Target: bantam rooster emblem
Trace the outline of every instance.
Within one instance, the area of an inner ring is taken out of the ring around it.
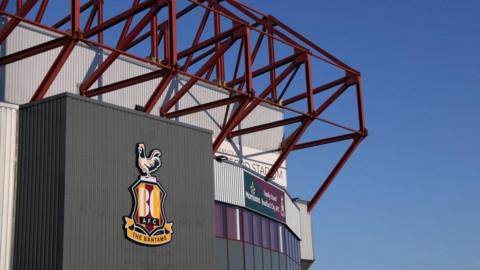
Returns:
[[[151,246],[157,246],[169,243],[172,239],[173,231],[173,222],[168,220],[166,215],[164,206],[167,193],[164,188],[153,174],[162,166],[161,157],[162,153],[159,149],[153,149],[148,156],[143,142],[136,144],[137,158],[137,166],[140,171],[140,174],[135,182],[131,185],[129,189],[132,196],[132,209],[129,215],[124,217],[124,223],[125,235],[128,240],[139,244]]]
[[[158,170],[161,166],[161,151],[157,149],[152,150],[150,153],[149,157],[146,156],[145,146],[143,143],[139,143],[138,145],[137,143],[137,151],[138,157],[137,164],[139,168],[143,175],[148,177],[151,178],[151,174]]]

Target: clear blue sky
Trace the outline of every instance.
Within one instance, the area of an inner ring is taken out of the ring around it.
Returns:
[[[468,0],[454,1],[437,0],[407,1],[371,0],[367,1],[353,0],[254,1],[248,0],[249,4],[274,15],[362,72],[367,123],[371,134],[360,146],[314,211],[316,261],[312,269],[345,270],[429,270],[471,270],[480,269],[480,143],[480,1]],[[314,150],[293,155],[288,164],[290,189],[297,195],[312,194],[311,187],[318,184],[315,173],[305,168],[313,168],[327,159]]]
[[[480,270],[480,160],[478,156],[480,143],[480,0],[406,0],[402,1],[380,0],[304,0],[300,1],[274,0],[255,1],[246,0],[247,4],[274,15],[338,57],[362,72],[367,125],[371,134],[361,145],[313,212],[315,241],[316,261],[312,269],[345,270]],[[327,150],[314,149],[293,154],[288,162],[290,191],[295,195],[309,199],[325,175],[327,167],[338,158],[337,149]],[[57,1],[56,11],[67,11],[69,2]],[[193,27],[181,31],[194,31]]]

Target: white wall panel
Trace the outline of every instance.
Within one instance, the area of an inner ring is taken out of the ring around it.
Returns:
[[[286,213],[287,225],[292,231],[299,239],[302,239],[301,235],[300,216],[299,210],[293,201],[287,195],[286,197],[285,203]]]
[[[11,265],[13,242],[14,208],[15,198],[15,185],[16,173],[17,151],[17,139],[18,113],[17,106],[3,103],[0,103],[0,270],[7,270],[11,269]]]
[[[231,165],[231,164],[214,161],[215,190],[215,200],[227,203],[244,207],[245,205],[244,187],[243,174],[243,170],[239,167]]]
[[[301,254],[301,259],[313,261],[314,259],[313,233],[312,230],[311,215],[308,211],[307,206],[307,202],[300,200],[295,200],[295,204],[299,207],[300,220],[300,231],[302,239],[300,244]]]

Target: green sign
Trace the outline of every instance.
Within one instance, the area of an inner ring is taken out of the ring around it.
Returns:
[[[286,218],[285,211],[285,194],[283,190],[247,172],[244,172],[244,184],[245,206],[250,209],[265,215],[273,219],[285,222]]]

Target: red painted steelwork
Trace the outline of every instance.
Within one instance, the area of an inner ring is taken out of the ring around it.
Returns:
[[[367,134],[362,97],[362,86],[360,73],[271,15],[261,12],[235,0],[183,0],[189,4],[177,12],[177,0],[132,0],[127,8],[108,18],[104,18],[104,11],[112,11],[102,0],[90,0],[83,3],[79,0],[72,0],[69,14],[51,26],[42,24],[42,19],[47,15],[49,0],[29,0],[25,2],[18,0],[10,6],[7,0],[3,0],[0,5],[0,14],[10,19],[0,31],[0,43],[4,42],[21,22],[55,33],[57,38],[0,58],[0,66],[7,65],[62,46],[62,48],[32,97],[31,101],[43,98],[78,42],[97,47],[109,52],[108,57],[88,76],[81,83],[79,93],[90,97],[122,90],[129,86],[161,78],[160,82],[144,106],[144,112],[152,112],[169,85],[179,74],[188,78],[187,82],[172,96],[165,100],[159,114],[169,119],[224,106],[225,112],[222,126],[212,146],[214,152],[229,138],[294,124],[298,125],[294,131],[288,134],[277,150],[280,154],[265,178],[272,177],[292,151],[348,140],[353,142],[312,199],[308,207],[310,211],[323,194],[358,145]],[[89,89],[111,66],[121,56],[128,57],[152,66],[156,70],[128,78],[94,89]],[[358,128],[353,128],[319,117],[351,86],[355,86],[356,105],[354,109],[358,116]],[[202,81],[227,91],[228,97],[175,111],[170,111],[196,83]],[[236,130],[239,125],[261,104],[273,106],[293,115],[286,118]],[[317,121],[349,131],[349,134],[302,142],[305,133]],[[195,33],[190,37],[182,35],[181,40],[188,39],[188,48],[178,51],[178,21],[200,9]],[[338,79],[317,84],[313,66],[321,62],[342,73]],[[135,54],[130,51],[150,37],[150,51],[141,55]],[[320,104],[316,104],[316,95],[333,89],[333,94]],[[113,45],[104,42],[104,33],[107,30],[119,40]],[[259,86],[257,82],[263,74],[268,75],[269,86]],[[301,89],[292,90],[291,83],[295,78],[302,80]],[[227,54],[232,54],[236,64],[225,65]],[[112,34],[113,28],[123,22],[123,28],[117,33]],[[266,64],[254,67],[260,57]],[[168,9],[165,16],[158,12],[164,7]],[[279,59],[280,52],[287,56]],[[84,24],[80,21],[82,17],[86,18]],[[238,49],[232,48],[239,43]],[[264,38],[267,44],[263,46]],[[278,48],[283,45],[283,51]]]

